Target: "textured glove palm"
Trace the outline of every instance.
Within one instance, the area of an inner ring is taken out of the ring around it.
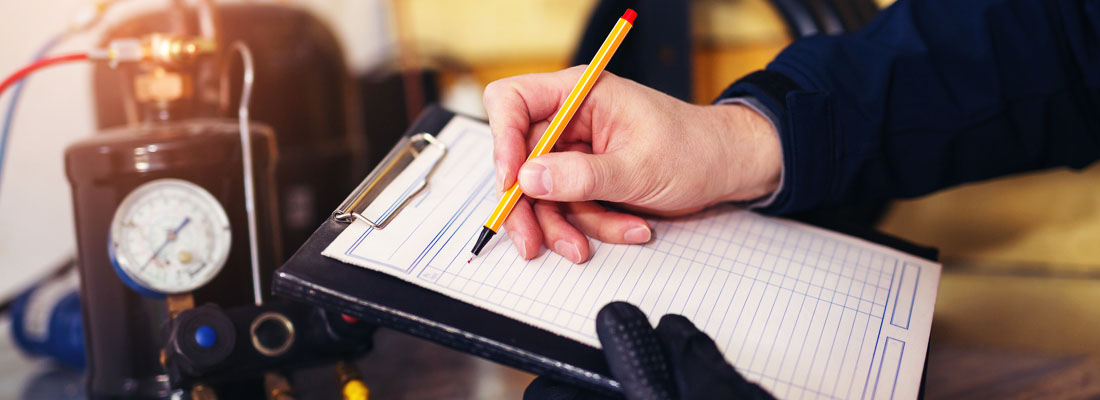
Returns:
[[[597,330],[611,373],[618,381],[626,398],[631,400],[652,399],[773,399],[771,395],[761,387],[745,380],[724,358],[711,338],[699,330],[685,317],[678,315],[665,315],[654,330],[643,312],[633,305],[622,302],[614,302],[605,306],[597,316]],[[540,376],[526,389],[525,400],[564,400],[603,399],[607,397]]]

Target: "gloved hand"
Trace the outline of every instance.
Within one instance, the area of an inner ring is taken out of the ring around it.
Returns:
[[[663,316],[655,330],[651,327],[645,314],[635,306],[625,302],[613,302],[603,307],[597,316],[597,331],[612,375],[618,380],[627,399],[631,400],[650,399],[774,399],[769,393],[759,386],[744,379],[724,358],[711,338],[699,330],[686,317],[671,314]],[[523,397],[528,400],[575,400],[608,398],[577,387],[540,377],[529,385]]]

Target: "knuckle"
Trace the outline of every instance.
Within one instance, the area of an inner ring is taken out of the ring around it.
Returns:
[[[511,216],[506,219],[503,225],[505,230],[509,233],[510,237],[517,237],[511,235],[523,235],[524,227],[524,222],[518,217]]]
[[[575,176],[569,178],[577,181],[577,186],[580,191],[581,196],[588,198],[595,195],[602,182],[603,167],[600,166],[600,163],[590,157],[585,157],[584,162],[575,163],[578,167],[578,171],[576,171]]]
[[[508,79],[501,79],[491,82],[485,87],[484,94],[485,101],[488,102],[498,97],[507,86],[505,81]]]
[[[599,240],[606,242],[620,242],[623,238],[621,233],[619,233],[620,230],[616,224],[606,223],[602,223],[598,225],[597,231],[600,236]]]
[[[500,107],[508,107],[511,102],[509,98],[521,95],[516,83],[516,77],[510,77],[490,82],[485,88],[483,92],[483,103],[489,112],[495,111]]]
[[[499,162],[504,161],[507,156],[507,152],[503,148],[503,147],[498,144],[493,146],[493,160]]]
[[[540,200],[536,200],[533,205],[536,214],[543,214],[552,211],[552,207],[550,203],[546,201]]]
[[[580,168],[576,175],[576,179],[580,179],[579,186],[582,191],[581,195],[586,199],[599,200],[615,200],[613,199],[606,199],[608,190],[616,190],[615,188],[622,187],[614,180],[622,177],[615,177],[612,170],[599,158],[592,156],[585,156],[582,163],[576,163]]]
[[[512,217],[511,216],[503,223],[506,231],[513,232],[518,235],[529,236],[534,232],[540,231],[539,225],[536,219],[532,216],[518,216]]]

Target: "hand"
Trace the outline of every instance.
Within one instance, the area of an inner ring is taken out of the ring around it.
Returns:
[[[748,382],[727,363],[711,338],[699,330],[682,315],[665,315],[654,330],[643,312],[633,305],[621,302],[613,302],[603,307],[597,316],[597,330],[611,373],[620,384],[627,399],[773,399],[771,395],[758,385]],[[526,400],[604,399],[600,395],[541,377],[529,384],[524,396]]]
[[[500,190],[508,189],[517,179],[524,194],[503,225],[524,259],[535,258],[542,243],[573,262],[582,263],[591,256],[586,235],[607,243],[646,243],[652,238],[652,229],[638,216],[608,210],[593,200],[613,202],[623,209],[662,216],[686,215],[720,202],[753,200],[777,190],[782,161],[779,139],[768,120],[745,106],[733,105],[701,106],[689,104],[604,71],[560,137],[554,152],[531,160],[525,159],[582,73],[584,65],[556,72],[518,76],[493,82],[485,90],[484,101],[494,139],[494,154]]]

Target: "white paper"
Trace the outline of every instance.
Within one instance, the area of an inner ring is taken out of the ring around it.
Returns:
[[[599,348],[593,319],[601,307],[616,299],[636,304],[656,323],[664,313],[683,314],[713,338],[729,362],[751,380],[759,383],[780,398],[916,398],[919,388],[941,266],[886,247],[806,225],[722,206],[678,220],[650,220],[656,238],[648,245],[614,245],[592,241],[593,258],[579,266],[547,250],[534,260],[524,262],[503,232],[494,238],[479,257],[468,263],[469,249],[498,200],[491,160],[492,140],[487,125],[457,116],[436,137],[447,145],[447,154],[430,177],[427,187],[409,202],[384,229],[376,230],[359,221],[350,225],[323,253],[326,257],[380,271],[449,296]]]

